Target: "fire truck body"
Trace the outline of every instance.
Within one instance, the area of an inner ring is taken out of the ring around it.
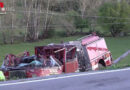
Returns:
[[[98,36],[93,35],[89,35],[89,36],[84,37],[80,39],[77,41],[73,41],[69,42],[70,44],[78,46],[77,47],[77,52],[79,63],[80,69],[84,71],[85,70],[97,70],[101,67],[99,66],[104,66],[104,67],[108,66],[112,64],[112,59],[111,54],[107,47],[105,40],[105,39]]]

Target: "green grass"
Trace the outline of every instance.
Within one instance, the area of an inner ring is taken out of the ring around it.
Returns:
[[[130,56],[129,54],[126,58],[118,62],[120,63],[117,65],[124,65],[122,66],[129,65],[130,65]]]
[[[122,37],[114,38],[108,37],[110,38],[106,38],[106,40],[108,47],[110,50],[112,54],[113,58],[113,60],[114,60],[127,51],[130,50],[130,37]],[[120,61],[120,62],[115,65],[115,67],[124,67],[130,65],[130,55],[129,55],[124,59]]]
[[[9,45],[0,45],[0,65],[1,65],[4,58],[6,54],[13,53],[13,54],[17,54],[21,52],[24,52],[26,50],[30,52],[32,54],[34,54],[34,47],[37,46],[46,45],[50,43],[60,43],[62,41],[68,41],[75,40],[81,37],[82,36],[74,36],[72,37],[66,37],[60,38],[62,37],[57,37],[49,39],[43,40],[38,42],[30,43],[24,43]],[[114,60],[124,53],[130,49],[130,37],[119,37],[115,38],[109,37],[104,38],[106,39],[107,45],[112,54],[113,58],[113,60]],[[127,57],[123,60],[118,63],[116,67],[119,67],[126,66],[130,65],[130,56]]]
[[[130,49],[130,37],[116,37],[118,38],[107,37],[106,40],[108,48],[109,48],[113,55],[114,60],[115,59],[120,56],[120,55],[124,53]]]

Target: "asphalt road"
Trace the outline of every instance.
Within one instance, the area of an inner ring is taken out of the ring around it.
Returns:
[[[125,69],[108,71],[90,72],[83,73],[79,73],[67,75],[61,76],[63,75],[61,75],[57,77],[53,77],[47,78],[45,79],[41,78],[37,80],[32,80],[26,81],[28,80],[16,81],[4,82],[0,83],[0,90],[130,90],[130,68]]]

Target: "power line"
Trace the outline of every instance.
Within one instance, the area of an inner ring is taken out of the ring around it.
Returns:
[[[51,12],[41,11],[28,11],[24,10],[26,11],[21,10],[15,11],[17,10],[8,10],[7,12],[12,12],[16,13],[14,12],[19,13],[33,13],[46,14],[56,16],[66,16],[77,17],[81,17],[82,15],[71,15],[63,13],[58,13],[50,11]],[[84,15],[86,18],[99,18],[112,19],[125,19],[130,20],[130,18],[125,18],[117,17],[113,17],[109,16],[111,17],[107,16],[90,16]],[[6,14],[7,14],[8,13],[6,13]]]
[[[37,11],[33,10],[35,11],[28,11],[24,10],[26,11],[22,10],[7,10],[7,12],[12,12],[25,13],[30,12],[31,13],[35,13],[46,14],[56,16],[69,16],[76,17],[80,17],[83,15],[71,15],[63,13],[57,13],[52,11],[48,12],[46,10],[42,11],[44,10],[40,11],[41,10]],[[90,18],[103,18],[107,19],[105,18],[114,19],[125,19],[129,20],[130,18],[124,18],[118,17],[104,16],[90,16],[84,15],[85,17]],[[55,0],[58,1],[74,1],[72,0]],[[76,0],[79,1],[81,0]],[[37,1],[38,0],[36,0],[36,1]]]
[[[130,24],[130,22],[126,22],[120,23],[122,22],[119,22],[115,23],[107,23],[93,24],[90,25],[112,25],[125,24]],[[36,26],[12,26],[14,27],[10,26],[4,26],[0,27],[1,28],[20,28],[18,27],[25,28],[31,28]],[[74,25],[58,25],[54,24],[52,25],[48,25],[49,29],[51,26],[51,28],[60,27],[72,27]],[[43,29],[45,26],[37,26],[35,27]],[[86,25],[88,24],[79,24],[76,26],[81,26]]]
[[[114,24],[112,25],[116,24],[118,25],[119,24],[130,24],[130,22],[118,22],[116,23],[106,23],[94,24],[91,25],[111,25]]]

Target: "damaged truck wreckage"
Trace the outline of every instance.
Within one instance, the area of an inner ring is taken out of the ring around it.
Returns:
[[[35,49],[35,55],[31,56],[30,56],[29,52],[25,52],[21,54],[16,56],[12,54],[8,54],[5,58],[1,67],[1,69],[3,72],[6,78],[7,79],[16,78],[14,77],[23,78],[27,78],[41,76],[45,76],[57,74],[67,73],[71,73],[79,71],[98,70],[102,67],[110,66],[112,63],[112,57],[110,52],[107,47],[105,40],[105,39],[95,35],[89,35],[75,41],[71,41],[60,44],[50,44],[46,46],[36,46]]]

